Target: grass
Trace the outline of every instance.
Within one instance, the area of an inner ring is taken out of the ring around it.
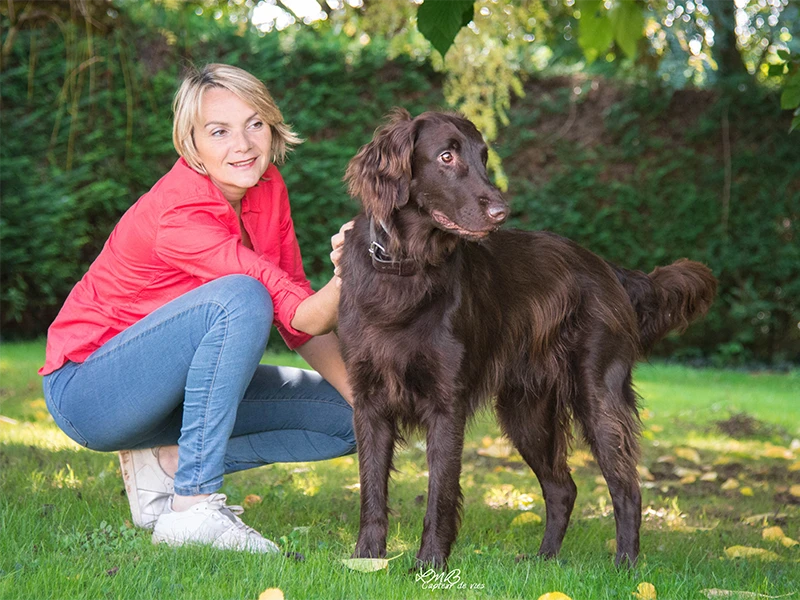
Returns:
[[[634,572],[614,570],[608,543],[615,536],[608,492],[587,449],[578,443],[571,460],[580,495],[559,561],[514,560],[521,553],[535,553],[544,529],[533,515],[545,516],[538,485],[517,454],[505,445],[490,414],[484,412],[468,430],[462,479],[465,497],[463,525],[451,559],[450,572],[431,582],[407,573],[419,543],[425,504],[427,479],[424,448],[417,437],[396,455],[397,472],[390,487],[392,509],[388,554],[400,557],[378,573],[358,573],[341,565],[354,547],[358,524],[357,462],[351,456],[321,463],[276,465],[228,476],[222,491],[239,505],[250,497],[244,520],[287,548],[304,554],[305,562],[196,548],[172,549],[152,546],[148,533],[131,527],[116,455],[82,450],[58,430],[47,413],[36,372],[43,359],[43,342],[0,345],[0,478],[0,598],[247,598],[256,599],[265,588],[280,587],[288,598],[337,598],[394,599],[423,598],[534,598],[558,590],[575,599],[631,598],[640,581],[654,583],[660,599],[703,599],[702,589],[740,590],[776,596],[795,592],[800,578],[800,546],[789,547],[761,538],[764,527],[779,525],[790,539],[800,537],[800,499],[790,492],[800,478],[800,375],[697,370],[668,365],[641,365],[634,376],[643,399],[642,473],[645,514],[640,565]],[[724,549],[739,545],[774,551],[779,560],[728,559]],[[269,357],[284,364],[302,364],[293,354]],[[743,517],[766,515],[748,524]]]

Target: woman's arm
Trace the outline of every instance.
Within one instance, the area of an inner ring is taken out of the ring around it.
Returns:
[[[304,360],[338,391],[352,407],[353,402],[351,389],[348,381],[344,363],[340,352],[338,339],[335,333],[328,334],[314,337],[296,350]]]
[[[338,321],[339,283],[337,283],[338,277],[334,277],[322,288],[314,294],[308,297],[299,304],[291,323],[292,328],[311,335],[320,336],[327,334],[333,330]],[[303,347],[309,344],[307,342]]]
[[[295,329],[316,336],[327,334],[333,330],[338,321],[338,314],[339,292],[341,285],[339,261],[340,262],[344,242],[345,232],[353,227],[353,221],[349,221],[342,226],[337,234],[331,238],[332,251],[330,257],[334,267],[334,277],[321,289],[301,302],[297,309],[290,325]]]

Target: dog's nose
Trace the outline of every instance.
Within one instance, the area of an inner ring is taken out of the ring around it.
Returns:
[[[508,206],[504,203],[498,203],[497,202],[490,204],[487,208],[487,214],[491,220],[498,224],[504,222],[508,215]]]

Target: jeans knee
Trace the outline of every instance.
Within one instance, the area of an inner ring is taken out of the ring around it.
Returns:
[[[268,291],[260,281],[250,276],[237,274],[225,276],[215,281],[224,291],[220,293],[220,298],[227,311],[235,313],[240,312],[245,315],[252,325],[262,324],[267,332],[273,321],[273,303]]]

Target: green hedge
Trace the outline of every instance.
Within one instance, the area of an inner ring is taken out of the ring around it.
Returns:
[[[73,284],[82,276],[121,214],[169,168],[176,158],[171,142],[171,101],[183,64],[218,61],[236,64],[266,80],[286,119],[305,139],[281,169],[288,186],[307,271],[317,287],[330,276],[329,237],[358,210],[340,182],[347,163],[392,107],[399,104],[414,113],[442,107],[441,82],[429,65],[402,58],[389,61],[379,40],[363,48],[343,35],[306,28],[291,34],[241,35],[233,25],[133,3],[91,42],[102,60],[75,73],[77,94],[65,87],[65,54],[85,51],[86,39],[66,45],[57,27],[48,21],[20,33],[0,76],[2,145],[2,198],[0,318],[4,337],[42,336]],[[646,269],[686,256],[708,263],[721,280],[720,297],[710,317],[681,337],[667,340],[658,351],[683,360],[713,360],[727,364],[800,362],[798,303],[800,296],[800,256],[796,231],[800,209],[800,143],[789,135],[776,100],[752,89],[744,93],[670,92],[601,81],[597,91],[586,80],[576,102],[571,94],[576,82],[565,79],[532,80],[510,112],[511,121],[496,144],[510,181],[513,226],[556,231],[627,267]],[[730,194],[725,208],[725,155],[722,144],[725,117],[730,141]],[[70,24],[78,41],[82,32]]]

